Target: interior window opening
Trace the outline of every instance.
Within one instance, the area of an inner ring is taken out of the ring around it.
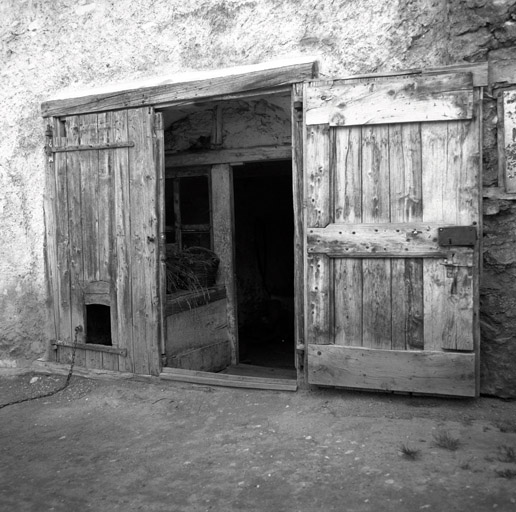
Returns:
[[[172,294],[185,291],[202,291],[215,284],[216,273],[218,266],[217,256],[212,252],[212,235],[210,197],[210,185],[208,175],[182,176],[178,174],[166,180],[165,201],[167,277],[167,293]]]
[[[111,312],[109,306],[97,304],[86,305],[86,343],[99,345],[112,346],[111,325]]]
[[[286,368],[294,368],[294,223],[292,189],[292,170],[290,161],[247,164],[238,168],[234,174],[235,238],[238,315],[239,363],[260,366]]]

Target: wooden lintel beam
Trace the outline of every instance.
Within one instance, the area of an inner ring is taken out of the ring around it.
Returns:
[[[230,164],[234,163],[258,161],[271,160],[288,160],[292,158],[292,149],[290,145],[282,146],[261,146],[248,148],[215,150],[199,152],[193,152],[177,154],[170,154],[165,156],[165,162],[166,168],[206,165],[211,165],[227,163]]]
[[[305,58],[255,65],[237,67],[228,69],[190,74],[182,81],[178,81],[177,77],[166,77],[130,85],[123,85],[94,89],[79,97],[59,98],[43,102],[41,107],[43,117],[71,115],[146,106],[161,106],[183,101],[192,101],[249,91],[256,91],[283,86],[313,78],[317,73],[317,61],[312,58]]]

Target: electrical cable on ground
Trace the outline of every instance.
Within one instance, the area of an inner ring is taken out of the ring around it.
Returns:
[[[50,392],[40,395],[32,397],[25,398],[17,400],[4,404],[0,404],[0,409],[8,406],[17,404],[25,402],[49,397],[54,395],[68,387],[73,373],[73,369],[75,361],[75,356],[77,347],[77,343],[78,333],[82,331],[82,326],[75,326],[75,334],[73,347],[72,352],[72,357],[71,364],[65,383],[61,387],[54,390]]]

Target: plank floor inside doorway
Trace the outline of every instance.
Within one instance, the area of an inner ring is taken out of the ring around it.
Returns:
[[[235,365],[231,365],[219,373],[233,375],[264,378],[285,379],[296,381],[297,377],[296,370],[284,368],[268,367],[246,364],[239,364]]]

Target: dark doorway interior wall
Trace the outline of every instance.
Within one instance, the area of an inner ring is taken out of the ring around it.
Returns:
[[[292,186],[292,167],[290,161],[247,164],[234,169],[235,239],[240,363],[271,367],[294,368],[294,228]]]

